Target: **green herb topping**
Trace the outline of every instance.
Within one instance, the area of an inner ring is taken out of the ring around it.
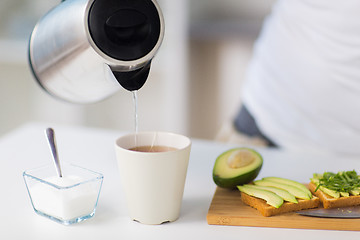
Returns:
[[[314,174],[313,177],[313,182],[317,182],[317,187],[315,191],[317,191],[319,187],[324,187],[331,190],[338,192],[345,193],[350,193],[355,195],[351,192],[356,191],[356,192],[360,190],[360,179],[355,170],[351,171],[342,171],[335,174],[335,173],[330,172],[326,172],[322,174]]]

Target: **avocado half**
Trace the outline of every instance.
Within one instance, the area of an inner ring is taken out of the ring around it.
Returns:
[[[213,179],[216,185],[223,188],[228,188],[232,189],[237,187],[236,186],[248,183],[255,179],[258,175],[262,167],[263,163],[263,159],[261,155],[256,151],[252,149],[248,148],[235,148],[227,151],[223,153],[216,159],[213,170]]]

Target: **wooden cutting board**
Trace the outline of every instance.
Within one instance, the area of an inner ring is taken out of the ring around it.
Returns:
[[[275,216],[267,217],[262,216],[258,211],[242,203],[239,190],[230,190],[219,188],[217,188],[211,203],[207,216],[207,220],[208,224],[213,225],[249,226],[258,227],[290,228],[305,229],[341,230],[347,230],[360,231],[360,219],[346,219],[326,218],[322,218],[302,216],[296,213],[288,213]]]

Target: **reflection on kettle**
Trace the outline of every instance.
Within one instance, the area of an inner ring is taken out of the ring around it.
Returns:
[[[146,81],[150,70],[151,62],[162,42],[164,35],[164,20],[158,3],[154,0],[65,0],[40,19],[31,34],[29,48],[29,60],[31,68],[36,79],[44,90],[57,98],[76,103],[90,103],[99,101],[113,94],[122,87],[130,91],[141,89]]]

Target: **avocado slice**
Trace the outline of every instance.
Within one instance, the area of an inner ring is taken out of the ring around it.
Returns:
[[[340,192],[340,196],[343,197],[348,197],[351,195],[347,192]]]
[[[338,198],[340,198],[340,192],[335,191],[322,186],[319,186],[319,190],[320,190],[330,196],[337,199]]]
[[[357,196],[360,195],[360,191],[357,189],[354,189],[350,190],[350,192],[353,196]]]
[[[288,179],[284,178],[276,177],[266,177],[262,179],[264,180],[268,180],[270,181],[282,183],[294,186],[299,188],[306,192],[309,196],[311,198],[312,198],[312,194],[308,188],[303,184],[300,183],[293,180]]]
[[[278,208],[283,204],[283,200],[281,197],[274,193],[266,190],[256,188],[250,185],[245,185],[241,186],[237,186],[237,187],[240,191],[245,193],[251,196],[263,199],[264,200],[270,205],[276,208]]]
[[[260,171],[262,167],[263,163],[263,159],[261,155],[253,149],[247,148],[235,148],[227,151],[218,156],[215,162],[213,170],[213,179],[215,183],[220,187],[233,189],[238,185],[242,185],[250,182],[256,178]]]
[[[312,198],[308,195],[308,193],[297,187],[291,185],[275,182],[267,180],[257,180],[259,181],[254,181],[255,186],[256,185],[265,186],[275,187],[278,188],[283,189],[294,195],[296,198],[305,199],[307,200]]]
[[[318,186],[320,182],[319,179],[315,178],[311,178],[310,180],[317,186],[319,190],[334,198],[339,198],[340,196],[340,192],[335,191],[330,189],[323,186]]]
[[[254,185],[250,185],[258,189],[262,189],[265,190],[270,191],[276,194],[282,198],[283,198],[283,200],[294,203],[298,203],[298,202],[295,196],[287,191],[279,188],[266,186]]]

